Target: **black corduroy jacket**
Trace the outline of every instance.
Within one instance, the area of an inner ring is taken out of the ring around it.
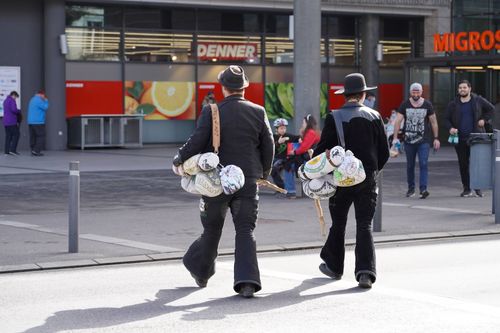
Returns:
[[[218,156],[222,165],[235,165],[241,168],[246,178],[267,178],[271,169],[274,152],[274,143],[273,136],[264,107],[243,99],[242,95],[230,95],[217,104],[219,109],[221,142]],[[187,141],[179,150],[178,156],[182,162],[199,153],[212,152],[212,120],[211,109],[208,104],[203,109],[196,129]]]
[[[486,128],[478,126],[478,120],[484,120],[486,124],[491,123],[494,114],[495,108],[492,104],[481,96],[475,94],[471,94],[471,98],[474,120],[474,124],[473,133],[484,133]],[[461,120],[460,101],[460,96],[457,97],[449,103],[446,109],[445,113],[444,122],[444,126],[449,130],[452,128],[459,128]]]

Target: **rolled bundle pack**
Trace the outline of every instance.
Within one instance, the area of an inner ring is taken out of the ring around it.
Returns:
[[[331,150],[327,150],[304,164],[298,170],[298,176],[303,182],[303,190],[306,195],[313,199],[327,199],[335,194],[336,187],[347,187],[356,185],[364,181],[366,177],[365,171],[362,162],[349,150],[345,151],[343,147],[339,146],[335,146]],[[327,175],[332,173],[333,177]]]
[[[214,153],[204,153],[195,155],[188,159],[183,164],[184,175],[181,180],[181,187],[186,191],[190,193],[210,197],[215,197],[223,193],[227,195],[233,194],[243,187],[245,182],[245,178],[242,170],[238,166],[230,165],[223,167],[219,166],[219,157]]]

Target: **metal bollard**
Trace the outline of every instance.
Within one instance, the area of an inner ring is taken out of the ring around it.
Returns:
[[[79,161],[71,161],[69,168],[70,168],[69,173],[69,227],[68,231],[69,251],[71,253],[75,253],[79,252],[79,227],[80,205],[80,180]]]
[[[377,189],[378,193],[376,207],[375,213],[373,221],[373,231],[376,232],[381,232],[382,230],[382,203],[383,199],[382,190],[382,175],[383,171],[378,172],[377,183]]]

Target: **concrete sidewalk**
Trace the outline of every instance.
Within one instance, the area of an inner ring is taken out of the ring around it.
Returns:
[[[199,199],[180,190],[179,179],[170,172],[172,158],[177,149],[177,145],[147,146],[142,149],[109,149],[50,151],[43,157],[31,157],[25,151],[21,157],[7,156],[0,157],[0,245],[0,272],[6,272],[171,259],[180,258],[187,247],[201,232],[197,208]],[[491,214],[491,192],[486,191],[486,198],[460,198],[458,194],[461,187],[455,153],[452,147],[445,147],[430,156],[429,183],[430,197],[425,200],[403,197],[406,190],[405,155],[390,160],[384,172],[383,189],[383,231],[374,235],[377,243],[394,241],[492,234],[500,234],[500,227],[494,224],[494,218]],[[286,200],[277,198],[268,190],[262,189],[258,224],[256,232],[260,252],[321,247],[323,241],[312,201],[308,199]],[[67,178],[69,161],[79,160],[82,173],[82,204],[80,226],[80,253],[67,254]],[[226,226],[220,244],[222,254],[232,254],[234,231]],[[347,244],[354,244],[355,230],[353,211],[348,219]],[[327,224],[331,223],[326,202],[323,203]],[[13,200],[12,195],[18,196],[20,200]],[[229,215],[226,223],[232,222]]]

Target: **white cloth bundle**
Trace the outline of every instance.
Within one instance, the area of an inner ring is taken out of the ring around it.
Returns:
[[[336,146],[329,150],[328,150],[311,159],[304,164],[303,167],[299,168],[299,176],[302,180],[313,179],[319,178],[330,173],[336,169],[342,162],[344,158],[345,154],[344,149],[340,146]]]
[[[219,158],[216,154],[209,152],[210,153],[199,154],[195,155],[188,159],[183,163],[183,171],[189,175],[195,175],[202,171],[209,171],[214,169],[218,166],[219,162]]]
[[[326,175],[324,177],[304,181],[302,185],[303,185],[303,191],[309,198],[316,199],[325,200],[331,197],[335,194],[336,190],[336,186],[334,185],[332,180],[330,176]]]
[[[217,169],[213,169],[213,170],[205,172],[199,172],[195,177],[195,188],[201,195],[209,197],[215,197],[223,193],[220,177]]]
[[[227,195],[233,194],[243,187],[245,183],[245,177],[242,170],[238,166],[234,165],[229,165],[223,168],[222,168],[219,174],[220,175],[221,183],[223,190],[223,192]]]
[[[186,175],[181,178],[181,185],[182,189],[189,193],[195,194],[199,195],[200,194],[197,190],[195,184],[195,180],[196,176],[195,176]]]
[[[353,154],[349,149],[345,153],[345,157],[339,167],[334,170],[333,175],[333,182],[335,186],[342,187],[348,187],[353,186],[359,184],[365,180],[366,176],[364,168],[362,162],[357,158]]]

